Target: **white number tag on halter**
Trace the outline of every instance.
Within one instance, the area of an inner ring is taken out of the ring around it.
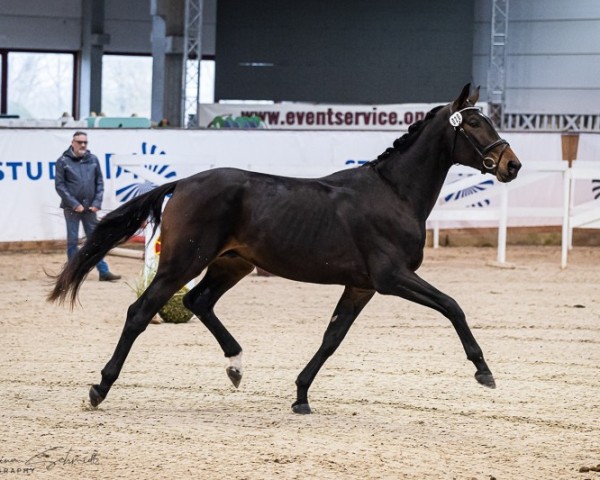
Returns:
[[[453,127],[457,127],[461,125],[463,120],[462,116],[460,112],[456,112],[450,116],[449,121],[450,123]]]

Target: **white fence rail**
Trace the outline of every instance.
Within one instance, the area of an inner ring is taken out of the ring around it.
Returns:
[[[443,186],[438,203],[428,219],[428,224],[433,231],[433,248],[439,247],[440,229],[449,228],[458,221],[491,221],[498,229],[498,246],[497,261],[502,264],[506,262],[506,252],[507,230],[509,220],[520,218],[538,218],[559,219],[562,227],[561,244],[561,267],[566,269],[568,258],[568,250],[572,248],[572,233],[574,228],[600,228],[600,198],[576,204],[576,181],[581,180],[600,180],[600,162],[575,161],[570,169],[567,162],[528,162],[515,182],[504,184],[496,181],[485,189],[480,187],[481,183],[486,177],[472,173],[472,170],[460,168],[457,173],[466,175],[456,181],[449,181]],[[545,189],[550,182],[561,182],[561,206],[534,206],[510,204],[509,200],[515,191],[525,189]],[[492,203],[480,209],[481,203]],[[461,192],[473,192],[460,197]]]
[[[592,200],[576,203],[576,198],[575,194],[578,181],[595,180],[600,180],[600,166],[592,162],[574,162],[573,168],[566,170],[564,192],[568,196],[568,200],[565,204],[565,221],[563,225],[562,256],[562,263],[561,265],[564,269],[567,265],[568,250],[572,248],[573,228],[600,228],[600,196]]]

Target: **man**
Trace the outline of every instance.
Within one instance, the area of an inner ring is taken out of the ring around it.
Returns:
[[[55,177],[55,188],[61,199],[60,207],[63,208],[67,230],[67,256],[69,260],[78,250],[79,224],[82,224],[86,236],[90,236],[98,222],[96,213],[100,210],[104,191],[103,178],[98,158],[87,149],[88,144],[87,133],[78,130],[74,135],[70,146],[56,162]],[[102,259],[97,265],[100,281],[115,281],[122,277],[110,272],[108,264]]]

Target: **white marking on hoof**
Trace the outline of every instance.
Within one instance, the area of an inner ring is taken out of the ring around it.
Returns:
[[[239,352],[241,353],[237,355],[232,357],[229,357],[229,367],[234,369],[238,371],[241,376],[242,372],[242,353],[244,352]]]

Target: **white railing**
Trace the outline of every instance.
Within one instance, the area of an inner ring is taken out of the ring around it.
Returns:
[[[575,204],[576,192],[575,184],[577,180],[587,180],[600,179],[600,162],[575,161],[570,169],[566,161],[554,162],[528,162],[515,182],[504,184],[496,181],[485,189],[479,187],[483,181],[489,178],[478,174],[473,174],[471,169],[456,168],[453,170],[466,176],[456,181],[449,181],[443,186],[438,203],[430,215],[428,222],[433,231],[433,248],[439,247],[439,234],[441,229],[460,222],[492,222],[498,229],[498,246],[497,261],[501,264],[506,263],[506,252],[507,230],[509,219],[526,218],[546,218],[560,221],[562,228],[561,242],[562,246],[561,259],[561,268],[567,268],[568,252],[572,247],[572,233],[574,228],[600,228],[600,199]],[[557,180],[558,175],[562,183],[561,206],[553,206],[533,207],[525,205],[508,205],[511,193],[518,189],[537,188],[544,188],[544,183]],[[466,190],[474,192],[455,200],[444,201],[448,196],[455,198]],[[475,207],[478,203],[487,202],[497,198],[494,204],[479,208]]]
[[[563,175],[567,169],[567,162],[528,162],[515,181],[508,184],[501,183],[494,179],[493,184],[480,189],[483,181],[493,178],[479,174],[473,174],[473,170],[466,167],[453,167],[453,173],[466,176],[456,181],[449,180],[443,187],[437,204],[430,216],[428,222],[433,230],[433,245],[436,249],[439,245],[439,233],[442,226],[462,221],[471,222],[492,221],[498,228],[498,252],[497,259],[498,263],[506,263],[506,249],[508,218],[549,218],[560,219],[564,213],[562,208],[552,207],[509,206],[509,197],[511,192],[517,189],[531,188],[532,184],[548,180],[555,175]],[[471,192],[455,200],[445,201],[448,196],[454,198],[466,191]],[[479,208],[474,205],[495,200],[494,204]]]
[[[579,180],[591,180],[600,179],[600,166],[595,162],[575,161],[572,168],[566,171],[565,183],[564,190],[569,199],[565,204],[565,215],[566,221],[563,225],[562,254],[562,267],[565,268],[567,264],[568,250],[572,249],[573,228],[600,228],[600,197],[577,204],[575,201],[576,183]]]

